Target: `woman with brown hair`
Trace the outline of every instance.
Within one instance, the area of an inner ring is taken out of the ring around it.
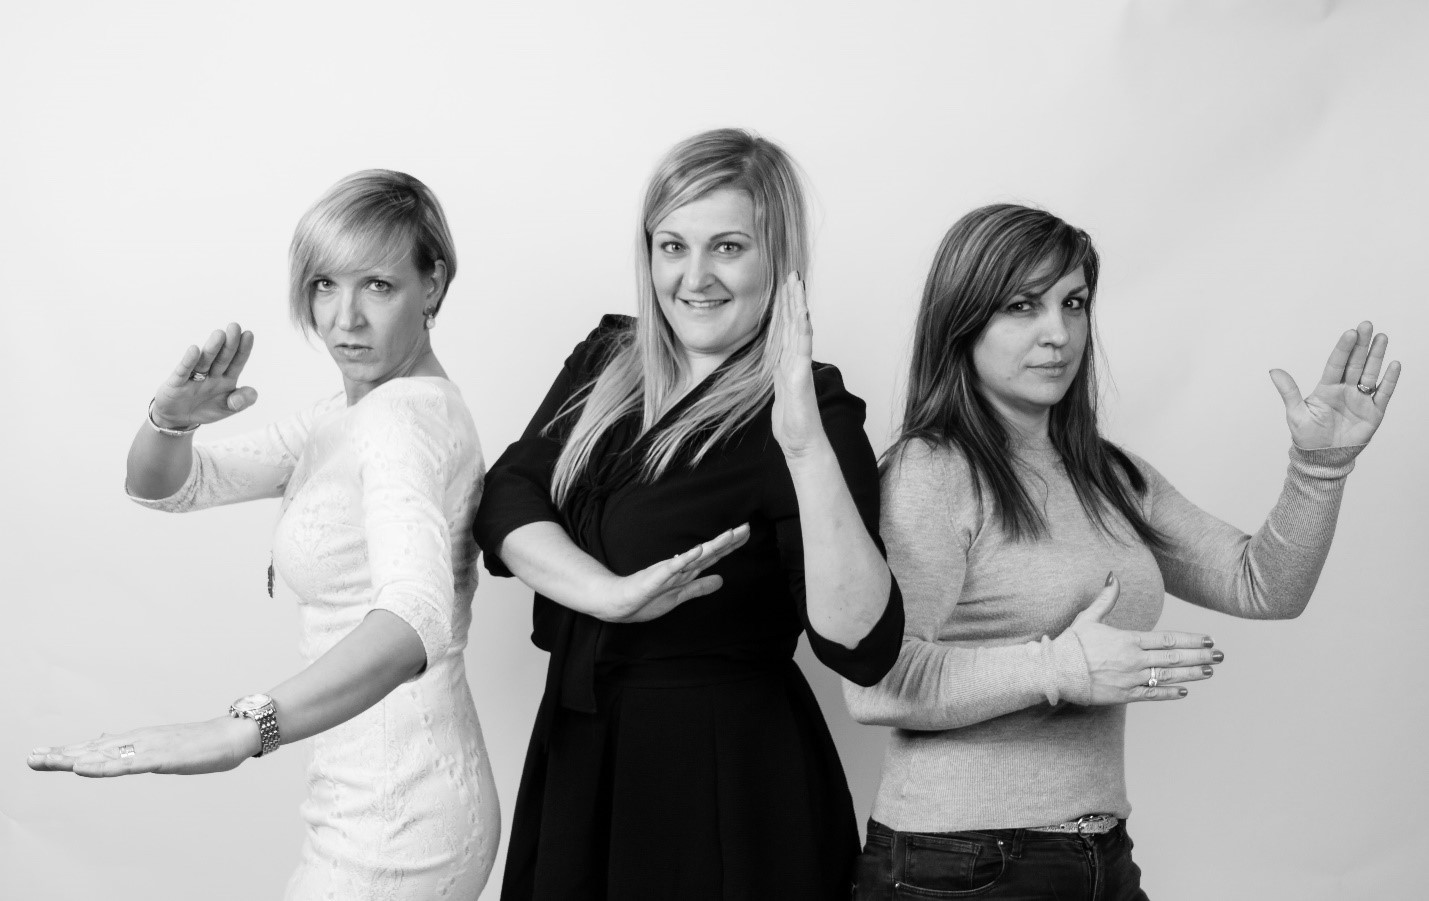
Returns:
[[[1382,368],[1388,340],[1367,322],[1341,336],[1313,393],[1303,398],[1290,375],[1273,370],[1291,431],[1290,465],[1281,497],[1258,533],[1249,536],[1194,507],[1146,462],[1106,441],[1098,431],[1091,321],[1099,274],[1099,257],[1086,233],[1045,212],[1007,204],[975,209],[949,229],[923,289],[901,436],[884,459],[881,529],[908,608],[904,643],[891,673],[871,688],[845,683],[848,706],[858,721],[893,726],[858,876],[858,899],[928,897],[1144,899],[1124,822],[1130,811],[1123,775],[1123,738],[1127,704],[1185,698],[1186,684],[1208,678],[1223,657],[1206,635],[1155,630],[1166,593],[1237,617],[1296,617],[1308,601],[1329,549],[1346,475],[1379,425],[1398,379],[1399,363]]]

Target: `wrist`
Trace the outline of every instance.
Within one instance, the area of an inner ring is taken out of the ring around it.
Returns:
[[[222,731],[229,746],[233,748],[236,758],[241,761],[256,756],[262,748],[260,725],[252,719],[239,717],[225,716],[212,721],[217,728]]]
[[[819,434],[797,447],[793,448],[781,446],[786,461],[792,472],[796,469],[813,469],[823,466],[832,460],[836,465],[836,456],[826,434],[820,430]]]
[[[619,623],[624,621],[635,612],[622,590],[624,579],[612,573],[597,575],[591,596],[597,599],[597,609],[592,613],[596,618],[605,622]]]
[[[147,414],[149,425],[156,431],[169,437],[183,437],[190,434],[198,428],[198,424],[184,424],[173,421],[156,410],[155,401],[151,399]]]

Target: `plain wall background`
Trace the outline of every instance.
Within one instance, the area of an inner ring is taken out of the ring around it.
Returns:
[[[1286,367],[1308,392],[1337,334],[1365,317],[1387,332],[1406,371],[1386,424],[1350,479],[1335,546],[1308,613],[1291,623],[1237,622],[1170,601],[1163,625],[1212,633],[1229,659],[1185,701],[1134,708],[1127,745],[1138,859],[1153,899],[1416,898],[1427,852],[1422,635],[1429,631],[1423,450],[1429,435],[1420,349],[1429,325],[1424,298],[1429,7],[1415,2],[727,2],[716,3],[29,4],[7,10],[0,83],[3,275],[3,565],[8,601],[0,638],[0,897],[140,899],[277,897],[297,857],[306,749],[298,745],[220,776],[91,781],[24,768],[30,746],[221,714],[232,697],[273,686],[297,668],[295,610],[263,593],[275,502],[169,518],[134,507],[121,493],[124,455],[149,395],[184,347],[234,318],[258,334],[247,381],[260,391],[258,408],[205,431],[210,437],[256,426],[338,388],[333,365],[286,324],[286,246],[299,213],[342,174],[376,165],[412,171],[443,198],[458,243],[461,267],[434,337],[439,354],[471,405],[490,461],[518,434],[571,346],[607,311],[633,310],[631,245],[639,196],[652,163],[673,142],[709,126],[747,125],[783,143],[808,170],[820,207],[811,289],[817,358],[837,363],[869,405],[868,434],[879,451],[889,442],[920,285],[942,232],[969,207],[1002,199],[1040,204],[1093,232],[1105,260],[1099,311],[1107,433],[1149,458],[1192,500],[1248,531],[1257,528],[1279,491],[1289,438],[1267,368]],[[529,592],[513,580],[485,579],[476,596],[468,664],[508,826],[546,659],[529,644]],[[806,665],[836,735],[862,817],[876,785],[885,731],[851,723],[831,673]]]

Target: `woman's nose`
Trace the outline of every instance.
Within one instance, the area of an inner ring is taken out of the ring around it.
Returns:
[[[338,299],[336,322],[337,327],[345,331],[351,331],[361,326],[364,321],[360,306],[358,292],[354,290],[343,290]]]
[[[709,285],[712,279],[712,273],[708,258],[704,254],[696,252],[688,255],[685,262],[681,283],[684,290],[692,292],[699,292]]]
[[[1043,319],[1042,328],[1042,342],[1050,346],[1059,347],[1065,346],[1069,340],[1069,331],[1063,313],[1059,310],[1050,311]]]

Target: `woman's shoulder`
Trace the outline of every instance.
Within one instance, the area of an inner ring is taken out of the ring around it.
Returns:
[[[972,472],[965,454],[954,442],[937,440],[924,436],[907,436],[899,440],[885,455],[882,480],[886,490],[909,482],[930,487],[934,485],[944,491],[963,491],[972,489]]]
[[[392,379],[375,388],[352,408],[353,420],[358,427],[401,431],[410,430],[429,436],[440,436],[445,440],[459,444],[476,443],[476,434],[474,421],[458,387],[448,379],[441,377],[402,377]]]
[[[565,367],[579,379],[591,377],[604,368],[613,354],[633,338],[637,320],[631,316],[620,314],[604,314],[594,329],[581,341],[577,344],[565,362]]]

